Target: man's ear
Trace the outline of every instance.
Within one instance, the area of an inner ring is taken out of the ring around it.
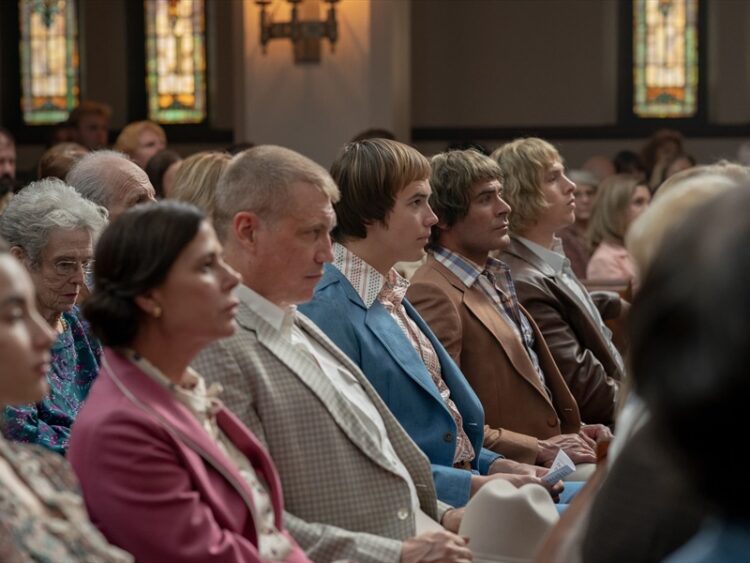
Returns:
[[[232,228],[238,243],[244,248],[254,250],[257,243],[258,231],[260,227],[260,221],[256,213],[249,211],[242,211],[235,214],[232,223]]]
[[[27,257],[27,255],[25,251],[22,247],[18,246],[12,246],[10,249],[10,254],[20,261],[24,261]]]

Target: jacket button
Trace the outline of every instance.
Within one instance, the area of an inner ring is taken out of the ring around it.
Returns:
[[[549,426],[552,427],[553,427],[557,426],[559,421],[557,417],[555,416],[550,416],[547,421]]]
[[[453,440],[453,436],[451,432],[448,432],[444,434],[443,438],[445,442],[452,442]]]
[[[397,515],[397,516],[399,520],[405,520],[409,517],[409,512],[406,508],[402,508],[398,510]]]

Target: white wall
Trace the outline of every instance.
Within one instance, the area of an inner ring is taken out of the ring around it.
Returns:
[[[400,0],[347,0],[336,5],[339,24],[339,40],[334,54],[330,52],[328,41],[324,41],[321,64],[312,65],[294,65],[291,44],[286,38],[271,41],[264,56],[259,45],[259,10],[252,0],[244,0],[242,14],[244,24],[242,80],[238,90],[236,138],[257,143],[282,145],[298,151],[328,167],[342,145],[362,130],[372,127],[389,128],[406,137],[410,128],[409,105],[409,4]],[[275,0],[270,10],[279,21],[289,19],[288,3]]]

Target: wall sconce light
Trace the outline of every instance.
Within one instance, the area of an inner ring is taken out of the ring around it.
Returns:
[[[333,52],[338,36],[338,27],[336,19],[335,4],[340,0],[325,0],[329,5],[326,19],[322,21],[314,20],[300,20],[298,12],[299,5],[304,0],[286,0],[292,5],[291,20],[286,22],[272,22],[270,17],[266,10],[272,0],[254,0],[260,8],[260,41],[263,53],[266,53],[268,41],[278,38],[289,38],[293,43],[295,63],[319,63],[321,59],[321,40],[326,37],[331,45],[331,51]],[[317,4],[318,0],[311,0]]]

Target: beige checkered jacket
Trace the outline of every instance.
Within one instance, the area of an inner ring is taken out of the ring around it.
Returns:
[[[226,405],[237,414],[266,446],[280,474],[284,494],[286,527],[312,560],[322,562],[346,559],[367,563],[397,562],[400,558],[401,541],[415,535],[415,518],[411,509],[408,485],[381,453],[377,438],[358,422],[352,408],[311,358],[285,341],[276,330],[242,302],[236,315],[240,328],[234,336],[216,343],[202,352],[191,365],[210,382],[217,381],[225,387],[222,397]],[[298,312],[296,322],[311,338],[317,341],[354,374],[382,416],[387,432],[396,452],[412,477],[423,511],[437,520],[439,511],[429,461],[408,436],[361,372],[308,318]]]

